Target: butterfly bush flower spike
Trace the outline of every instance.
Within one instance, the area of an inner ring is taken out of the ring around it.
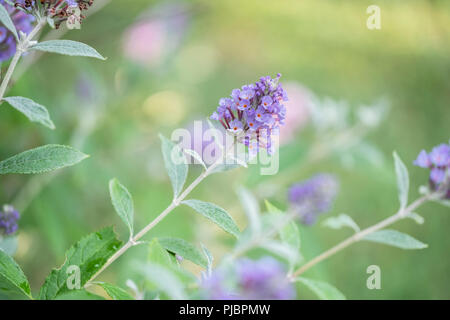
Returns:
[[[243,86],[239,89],[232,90],[230,97],[220,99],[218,109],[209,117],[213,120],[219,121],[226,130],[237,137],[239,142],[244,143],[253,152],[257,151],[262,148],[267,150],[271,154],[273,151],[274,139],[279,133],[279,127],[284,125],[286,116],[286,109],[283,103],[288,100],[286,93],[279,82],[281,75],[279,74],[274,79],[269,76],[262,77],[255,83]]]
[[[2,211],[0,211],[0,235],[5,235],[7,236],[12,234],[16,232],[18,228],[19,212],[9,205],[4,205]]]
[[[420,152],[417,158],[413,163],[413,164],[422,168],[430,169],[430,173],[429,180],[430,185],[433,190],[438,190],[442,188],[446,189],[443,190],[445,198],[450,199],[450,179],[449,175],[450,161],[450,145],[446,144],[440,144],[432,149],[431,153],[427,153],[424,149]]]
[[[295,290],[291,283],[286,279],[286,271],[281,263],[271,257],[266,256],[257,260],[251,260],[247,258],[238,259],[229,269],[218,269],[214,271],[210,277],[203,281],[202,287],[209,299],[232,300],[266,300],[271,299],[280,300],[295,299]]]
[[[327,174],[318,174],[307,180],[293,185],[289,190],[288,196],[290,204],[292,210],[297,213],[302,222],[307,225],[312,225],[320,214],[328,212],[331,208],[338,191],[338,181],[333,175]]]

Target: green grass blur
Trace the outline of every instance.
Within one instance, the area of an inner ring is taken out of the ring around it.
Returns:
[[[317,172],[332,172],[340,178],[341,189],[334,210],[328,214],[348,213],[364,228],[395,212],[398,204],[391,152],[395,149],[409,167],[411,178],[411,198],[418,196],[417,188],[426,182],[427,172],[411,165],[419,151],[447,141],[450,137],[450,4],[446,1],[375,1],[381,7],[381,30],[368,30],[366,9],[373,1],[310,0],[186,1],[190,18],[179,45],[156,67],[146,69],[127,61],[122,52],[122,34],[145,9],[160,5],[158,1],[134,0],[129,1],[113,1],[85,21],[81,30],[69,32],[65,38],[82,41],[91,45],[108,58],[106,62],[46,54],[18,80],[9,94],[29,97],[48,107],[57,128],[54,132],[27,121],[24,117],[5,105],[0,108],[0,159],[36,146],[49,143],[72,144],[79,140],[72,138],[79,114],[88,114],[92,108],[100,108],[101,117],[80,149],[92,156],[79,165],[66,169],[54,178],[29,205],[20,222],[19,247],[16,257],[36,292],[52,268],[63,263],[65,250],[84,235],[113,223],[122,239],[126,241],[126,232],[109,201],[108,180],[116,176],[132,193],[135,201],[137,230],[142,227],[168,205],[172,199],[170,183],[164,171],[157,132],[168,134],[173,130],[210,114],[220,98],[228,95],[231,89],[253,81],[262,75],[283,73],[283,81],[298,81],[318,95],[347,100],[353,106],[370,103],[381,97],[387,97],[392,105],[385,121],[366,138],[384,153],[384,166],[375,167],[362,160],[349,170],[333,157],[305,165],[301,156],[289,159],[298,168],[276,180],[274,201],[284,207],[288,186]],[[420,227],[411,220],[398,223],[394,228],[409,233],[430,246],[425,250],[409,251],[368,243],[356,244],[309,271],[309,277],[330,281],[350,299],[450,299],[449,209],[435,204],[428,204],[418,211],[426,220]],[[146,237],[172,236],[206,244],[218,260],[233,242],[231,238],[187,208],[179,207]],[[194,191],[192,197],[213,202],[228,209],[242,229],[246,222],[234,189],[242,183],[256,190],[252,170],[239,170],[214,176]],[[301,228],[303,254],[309,259],[350,235],[348,230],[331,231],[318,225]],[[134,263],[146,254],[144,248],[135,248],[104,273],[103,278],[123,286]],[[9,203],[32,178],[39,183],[46,177],[0,176],[0,203]],[[80,75],[88,75],[99,83],[93,94],[102,104],[90,104],[77,94],[76,87]],[[374,263],[382,269],[382,290],[368,290],[366,268]],[[311,144],[308,134],[300,132],[289,147],[298,150]],[[149,108],[148,98],[161,104],[160,108]],[[190,181],[200,169],[194,168],[189,177]],[[300,298],[312,297],[307,293],[300,293]]]

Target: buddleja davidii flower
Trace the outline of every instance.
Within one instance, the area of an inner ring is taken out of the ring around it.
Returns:
[[[13,207],[9,205],[4,205],[2,211],[0,211],[0,235],[10,235],[16,232],[18,228],[18,221],[20,216],[18,211]]]
[[[6,10],[9,14],[14,25],[17,30],[27,34],[31,32],[35,18],[34,16],[20,10],[9,4],[3,0],[0,0],[0,4],[4,6]],[[0,61],[5,61],[11,58],[15,54],[16,50],[16,40],[14,36],[8,29],[3,26],[0,26]]]
[[[293,185],[292,185],[288,193],[288,197],[290,204],[292,210],[297,213],[302,222],[307,225],[312,225],[320,214],[328,212],[331,208],[337,195],[339,187],[339,184],[337,180],[333,175],[327,174],[318,174],[307,180]]]
[[[253,84],[245,85],[238,89],[232,90],[230,97],[220,99],[218,108],[211,116],[212,120],[219,121],[224,128],[229,132],[237,136],[239,142],[244,143],[252,152],[258,152],[260,148],[266,149],[269,153],[273,152],[273,137],[279,134],[279,127],[284,125],[286,116],[286,109],[283,102],[288,100],[286,93],[279,82],[281,76],[279,73],[275,79],[269,76],[263,77]]]
[[[266,300],[271,299],[282,300],[295,299],[295,289],[291,283],[287,280],[286,271],[283,265],[272,257],[267,256],[256,260],[252,260],[245,258],[239,259],[227,268],[218,269],[213,272],[209,278],[205,279],[202,283],[202,289],[205,291],[207,298],[218,300]]]
[[[424,149],[420,152],[417,158],[413,163],[415,165],[424,168],[430,169],[430,173],[429,180],[430,185],[433,190],[438,190],[441,188],[445,188],[448,190],[444,190],[445,198],[450,199],[450,145],[446,144],[440,144],[432,149],[431,153],[427,153]]]
[[[61,23],[66,22],[69,29],[78,28],[85,16],[81,12],[88,10],[93,4],[95,0],[17,0],[19,1],[14,1],[15,7],[29,14],[37,16],[44,16],[52,19],[56,28],[60,27]]]

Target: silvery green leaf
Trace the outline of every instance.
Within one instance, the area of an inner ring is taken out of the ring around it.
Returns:
[[[225,172],[228,171],[241,167],[241,165],[233,163],[229,164],[224,163],[217,166],[212,170],[211,170],[210,174],[215,173]]]
[[[287,243],[274,240],[269,241],[265,241],[260,244],[260,247],[265,249],[278,256],[288,261],[291,266],[295,265],[303,259],[302,255],[300,253],[297,249],[292,247],[291,245]]]
[[[112,179],[109,183],[109,190],[113,206],[121,219],[126,224],[128,228],[130,233],[130,237],[133,236],[134,214],[134,209],[133,200],[131,195],[127,189],[116,179]]]
[[[29,174],[42,173],[51,171],[69,166],[75,165],[89,156],[79,151],[68,146],[58,145],[47,145],[39,147],[18,154],[0,162],[0,174],[7,174],[11,173],[22,174]]]
[[[207,169],[206,165],[203,160],[201,156],[194,150],[190,149],[183,149],[184,152],[188,155],[192,157],[196,160],[206,169]]]
[[[0,21],[14,36],[16,40],[18,40],[18,36],[17,31],[11,18],[9,14],[3,4],[0,4]]]
[[[206,269],[208,263],[204,256],[195,246],[188,242],[182,239],[176,238],[158,238],[159,242],[163,248],[180,256]]]
[[[13,256],[16,251],[18,246],[18,242],[17,237],[12,236],[4,237],[0,236],[0,250],[2,250],[6,253],[11,256]]]
[[[197,200],[186,200],[181,203],[189,206],[201,214],[215,223],[225,231],[233,235],[238,239],[240,232],[234,221],[230,215],[222,208],[214,204]]]
[[[147,263],[143,265],[137,266],[137,271],[145,277],[147,281],[148,281],[158,289],[165,293],[170,299],[178,300],[182,300],[187,299],[183,284],[175,274],[169,268],[165,268],[158,264],[151,263]]]
[[[51,119],[47,109],[43,106],[37,103],[30,99],[22,97],[7,97],[3,99],[10,104],[13,108],[17,110],[23,114],[32,122],[36,122],[41,124],[51,129],[55,129],[55,126]]]
[[[212,132],[215,144],[222,150],[224,150],[223,141],[221,141],[219,134],[220,131],[216,128],[212,122],[208,119],[207,122],[209,127]]]
[[[47,52],[60,54],[64,55],[75,56],[79,56],[96,58],[98,59],[107,60],[93,48],[83,43],[75,41],[69,40],[50,40],[48,41],[40,42],[32,46],[31,49]]]
[[[354,230],[355,232],[359,232],[360,230],[359,226],[357,225],[351,217],[345,214],[341,214],[336,217],[331,217],[325,220],[322,224],[323,226],[328,227],[334,229],[339,229],[344,227],[348,227]]]
[[[362,239],[365,240],[389,245],[403,249],[423,249],[428,247],[428,245],[423,243],[420,241],[406,234],[393,230],[385,229],[369,234]]]
[[[180,147],[169,140],[162,135],[160,137],[162,144],[162,151],[166,169],[172,184],[174,195],[174,199],[180,194],[182,190],[187,177],[188,171],[188,167],[186,159]]]
[[[287,223],[285,223],[286,217],[286,213],[282,211],[266,200],[265,200],[266,207],[269,213],[280,215],[285,219],[281,223],[286,224],[280,230],[279,232],[281,240],[295,250],[299,252],[301,244],[300,237],[300,233],[298,227],[295,222],[291,221]]]
[[[102,287],[110,297],[114,300],[134,300],[134,298],[127,292],[123,289],[117,286],[108,283],[102,282],[97,282],[96,284]]]
[[[55,26],[54,19],[49,16],[47,16],[47,24],[53,29],[55,29]]]
[[[402,209],[406,208],[408,202],[409,184],[409,176],[408,171],[405,165],[396,152],[394,152],[393,155],[395,162],[395,168],[397,180],[398,193],[399,197],[400,204]]]
[[[450,207],[450,201],[448,200],[438,200],[437,202],[447,207]]]
[[[319,299],[324,300],[346,300],[346,297],[337,289],[333,286],[326,282],[317,280],[310,279],[302,277],[297,277],[296,281],[301,283],[308,287],[312,291],[316,294]]]
[[[247,189],[243,187],[240,187],[237,192],[241,203],[244,209],[244,211],[248,219],[249,223],[249,228],[253,234],[259,233],[262,227],[262,223],[260,215],[260,210],[258,202],[251,192]]]
[[[9,297],[14,298],[25,298],[32,299],[30,287],[27,279],[23,272],[16,262],[7,253],[0,249],[0,293],[4,294]]]
[[[102,297],[97,295],[87,291],[88,290],[82,289],[78,289],[80,290],[71,290],[64,293],[56,297],[55,300],[106,300]]]
[[[69,267],[77,266],[80,271],[80,287],[83,287],[102,267],[113,254],[118,250],[122,243],[121,241],[117,239],[112,227],[108,227],[96,232],[90,234],[79,241],[68,250],[66,254],[66,258],[64,263],[59,269],[53,269],[45,281],[40,291],[39,299],[44,300],[51,300],[57,298],[60,294],[65,294],[71,291],[67,285],[67,280],[71,274],[67,272]]]
[[[414,212],[412,212],[408,214],[407,213],[406,217],[411,219],[415,221],[416,223],[421,225],[422,224],[423,224],[425,220],[424,219],[423,217],[418,214]]]
[[[211,253],[207,248],[207,247],[202,244],[201,245],[202,249],[205,257],[206,257],[207,262],[207,266],[206,270],[208,275],[210,275],[212,272],[213,263],[214,259]]]

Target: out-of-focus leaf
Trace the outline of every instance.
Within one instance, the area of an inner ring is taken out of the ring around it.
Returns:
[[[250,191],[243,187],[240,187],[237,192],[241,203],[244,209],[244,211],[248,219],[249,223],[249,228],[252,234],[256,234],[261,231],[262,225],[260,214],[260,209],[258,203],[256,199]]]
[[[0,249],[0,293],[4,294],[9,297],[14,298],[25,298],[32,299],[30,287],[27,279],[20,267],[18,265],[7,253]]]
[[[300,277],[295,280],[301,283],[308,287],[312,291],[316,294],[319,299],[324,300],[346,300],[345,296],[337,289],[333,286],[326,282],[317,280],[314,280],[302,277]]]
[[[97,284],[103,288],[110,297],[114,300],[134,300],[134,298],[127,292],[123,289],[117,286],[108,283],[102,282],[98,282],[100,283],[95,283]]]
[[[17,41],[18,37],[17,31],[11,18],[8,12],[2,3],[1,5],[0,3],[0,21],[14,36]]]
[[[194,150],[190,149],[183,149],[184,152],[188,155],[192,157],[196,160],[206,169],[207,169],[206,165],[203,160],[201,156]]]
[[[367,235],[362,239],[368,241],[386,244],[403,249],[423,249],[428,247],[428,245],[423,243],[420,241],[406,234],[393,230],[385,229]]]
[[[29,174],[42,173],[74,165],[88,157],[87,155],[77,150],[67,146],[59,145],[46,145],[23,152],[0,162],[0,174],[16,173],[19,174]]]
[[[411,219],[415,221],[416,223],[421,225],[422,224],[425,222],[425,219],[420,215],[414,212],[412,212],[408,214],[407,213],[406,217]]]
[[[175,199],[181,192],[185,183],[187,177],[188,171],[188,167],[186,159],[180,147],[169,140],[162,135],[160,137],[162,144],[162,151],[166,169],[172,184]]]
[[[32,122],[36,122],[41,124],[51,129],[55,129],[55,125],[51,119],[48,111],[45,107],[37,103],[30,99],[22,97],[17,96],[15,97],[7,97],[3,99],[8,102],[13,108],[17,110],[23,114]]]
[[[50,274],[46,279],[44,284],[41,288],[40,293],[40,299],[45,300],[55,299],[58,295],[66,293],[70,291],[67,285],[67,280],[70,275],[66,270],[71,266],[77,266],[80,270],[80,287],[84,286],[119,248],[123,242],[117,239],[112,227],[108,227],[91,234],[83,238],[69,249],[66,254],[66,258],[64,264],[58,269],[53,269]]]
[[[89,292],[84,289],[81,289],[77,290],[71,290],[62,294],[57,296],[54,300],[105,300],[104,298],[95,294]]]
[[[18,243],[17,237],[11,236],[6,237],[2,238],[0,235],[0,250],[2,250],[6,253],[11,256],[15,253],[17,249]]]
[[[214,204],[197,200],[186,200],[181,203],[189,206],[201,214],[215,223],[225,231],[233,235],[238,238],[240,233],[239,229],[230,215],[222,208]]]
[[[300,250],[301,243],[300,234],[298,227],[293,220],[289,222],[285,223],[285,226],[281,227],[279,232],[281,240],[288,245],[293,249],[297,251]],[[266,200],[266,207],[269,213],[273,214],[282,215],[286,219],[286,213],[282,211]],[[284,221],[279,222],[284,224]]]
[[[360,230],[359,226],[357,225],[351,217],[345,214],[341,214],[336,217],[331,217],[326,219],[322,224],[323,226],[328,227],[334,229],[339,229],[344,227],[348,227],[352,229],[356,232],[359,232]]]
[[[178,255],[202,267],[206,268],[208,263],[203,255],[195,246],[188,242],[182,239],[176,238],[158,238],[159,242],[165,249]]]
[[[134,208],[133,201],[132,197],[127,188],[122,185],[117,179],[112,179],[109,183],[109,189],[112,203],[116,211],[120,217],[127,226],[130,233],[130,237],[133,236],[134,214]]]
[[[48,41],[40,42],[34,45],[29,49],[32,49],[47,52],[60,54],[64,55],[75,56],[90,57],[105,60],[107,60],[93,48],[88,45],[80,42],[69,40],[50,40]]]
[[[395,169],[397,180],[398,194],[401,208],[403,209],[406,208],[408,202],[409,184],[409,174],[407,169],[405,165],[396,152],[394,152],[393,155],[395,163]]]

